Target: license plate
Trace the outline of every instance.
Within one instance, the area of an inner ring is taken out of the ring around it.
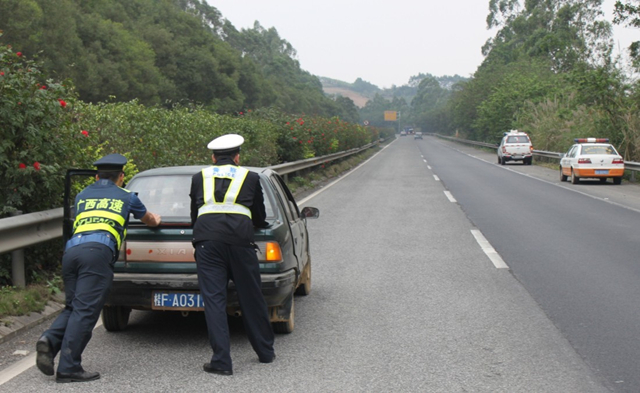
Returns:
[[[152,306],[152,310],[164,310],[187,311],[204,311],[204,304],[201,295],[195,292],[162,292],[158,291],[153,293]]]
[[[605,175],[609,174],[609,170],[595,170],[595,174],[598,175]]]

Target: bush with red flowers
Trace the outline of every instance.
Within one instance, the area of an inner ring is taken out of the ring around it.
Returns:
[[[0,190],[0,219],[17,210],[29,213],[58,207],[62,205],[63,175],[69,163],[81,161],[82,155],[78,153],[82,146],[89,143],[73,127],[74,114],[72,108],[75,98],[75,94],[68,80],[63,83],[49,79],[40,71],[39,64],[21,52],[13,53],[10,47],[2,46],[0,50],[0,70],[3,74],[0,80],[0,181],[3,186]]]

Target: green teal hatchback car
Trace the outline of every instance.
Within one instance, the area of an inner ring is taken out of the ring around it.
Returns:
[[[126,328],[131,309],[184,312],[203,311],[204,307],[199,291],[193,247],[191,243],[190,200],[189,193],[192,176],[205,166],[182,166],[158,168],[141,172],[134,176],[126,187],[137,194],[149,210],[162,216],[162,224],[156,228],[148,227],[138,220],[131,218],[126,237],[115,265],[113,285],[102,312],[102,321],[107,331],[119,331]],[[309,295],[311,288],[311,261],[306,218],[318,218],[319,210],[312,207],[299,208],[292,194],[281,177],[269,168],[249,168],[260,175],[269,227],[255,230],[256,251],[260,265],[262,292],[267,302],[273,328],[276,333],[291,333],[294,328],[294,295]],[[72,200],[68,194],[72,176],[89,175],[96,172],[88,170],[70,170],[67,174],[67,191],[65,195],[65,238],[69,236],[73,219]],[[242,316],[233,280],[228,283],[228,300],[227,311],[229,315]]]

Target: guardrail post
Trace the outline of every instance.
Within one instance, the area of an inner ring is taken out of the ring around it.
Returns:
[[[24,257],[24,249],[19,249],[11,252],[12,264],[12,279],[14,287],[23,288],[26,286],[25,272]],[[9,216],[15,216],[22,215],[22,211],[18,211],[12,212]]]

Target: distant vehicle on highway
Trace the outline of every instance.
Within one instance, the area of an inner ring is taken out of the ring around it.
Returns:
[[[421,139],[422,141],[423,137],[422,132],[416,132],[414,135],[414,140],[417,139]]]
[[[611,178],[614,184],[621,184],[624,171],[624,161],[617,151],[607,138],[578,138],[574,140],[575,144],[563,156],[560,161],[560,180],[565,181],[570,177],[572,183],[577,184],[583,178],[594,178],[599,179],[602,183],[606,182],[607,178]]]
[[[199,172],[205,166],[182,166],[158,168],[140,172],[131,179],[126,188],[138,194],[148,208],[162,216],[162,224],[157,228],[147,228],[140,221],[131,218],[126,237],[114,267],[114,281],[102,313],[102,321],[108,331],[122,331],[128,324],[129,314],[132,309],[188,312],[205,310],[199,291],[192,239],[189,193],[192,175]],[[269,228],[255,229],[255,242],[260,268],[262,291],[268,306],[273,329],[277,333],[291,333],[294,328],[294,294],[309,295],[311,288],[311,260],[307,227],[307,218],[318,218],[319,210],[312,207],[299,208],[292,194],[280,176],[270,168],[246,168],[260,175]],[[228,287],[228,297],[227,312],[231,315],[240,315],[240,308],[234,282],[230,281]],[[73,218],[65,215],[65,223],[73,222]],[[66,176],[77,175],[70,170]]]
[[[406,136],[407,134],[407,132],[405,131],[401,131],[400,134],[400,136]]]
[[[533,156],[533,147],[529,137],[526,133],[515,130],[508,131],[510,132],[505,132],[503,137],[497,150],[498,163],[502,165],[510,161],[521,161],[526,165],[531,165]]]

